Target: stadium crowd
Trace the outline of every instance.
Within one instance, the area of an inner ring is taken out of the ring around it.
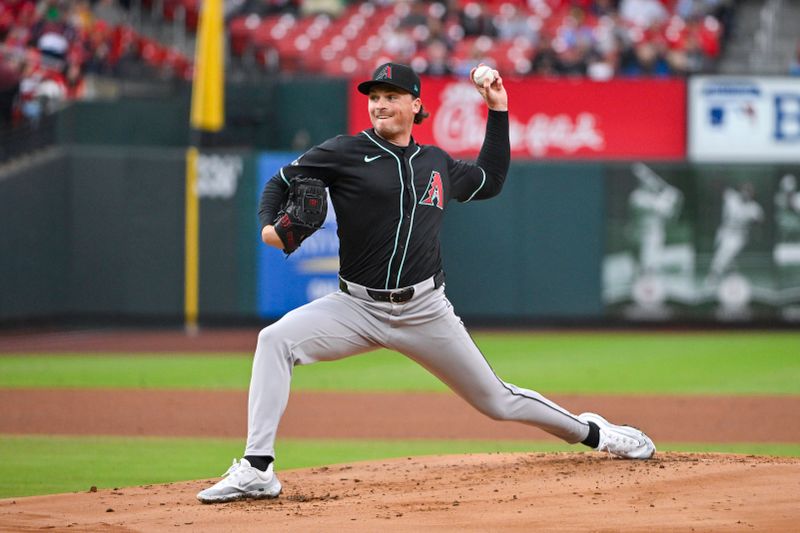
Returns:
[[[411,64],[418,72],[433,76],[464,75],[479,61],[495,66],[508,76],[586,76],[601,80],[616,76],[681,75],[710,70],[720,55],[734,18],[736,0],[373,0],[349,2],[342,0],[225,0],[225,9],[229,46],[234,62],[268,72],[311,72],[332,75],[365,75],[386,58]],[[129,23],[130,0],[3,0],[0,4],[0,124],[21,120],[35,121],[53,103],[87,96],[86,74],[120,76],[130,64],[144,64],[163,77],[191,78],[191,61],[167,44],[139,35]],[[135,8],[157,13],[167,23],[183,22],[191,32],[196,29],[201,0],[139,0]]]
[[[134,64],[147,64],[159,75],[191,79],[191,61],[182,54],[166,45],[138,34],[128,22],[128,6],[126,1],[108,0],[3,0],[0,4],[0,126],[22,122],[35,122],[43,115],[67,101],[92,96],[87,93],[86,74],[115,76],[123,75],[127,66]]]
[[[600,80],[615,76],[680,75],[708,71],[719,57],[735,15],[735,0],[377,0],[343,5],[340,0],[304,0],[296,4],[290,0],[257,1],[247,0],[231,11],[229,26],[232,52],[237,56],[254,56],[262,65],[275,70],[320,71],[335,75],[362,75],[387,58],[408,63],[420,72],[432,75],[463,74],[479,61],[496,66],[507,75],[589,76]]]

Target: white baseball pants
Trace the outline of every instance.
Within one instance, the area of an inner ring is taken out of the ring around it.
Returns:
[[[466,330],[444,293],[444,285],[435,289],[433,277],[415,285],[413,299],[401,304],[373,301],[365,287],[347,282],[349,294],[339,291],[318,299],[292,311],[260,332],[254,359],[249,393],[248,434],[245,455],[273,456],[277,428],[288,401],[293,366],[322,361],[332,361],[384,347],[402,353],[425,368],[478,410],[493,419],[518,421],[537,427],[570,443],[582,442],[588,435],[589,427],[568,411],[535,392],[502,381],[494,372]]]

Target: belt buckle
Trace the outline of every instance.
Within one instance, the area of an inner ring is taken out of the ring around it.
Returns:
[[[389,295],[389,299],[390,303],[396,304],[400,304],[404,303],[408,301],[413,297],[414,293],[414,287],[407,287],[407,288],[390,292]]]

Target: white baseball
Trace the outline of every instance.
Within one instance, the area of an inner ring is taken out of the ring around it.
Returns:
[[[482,87],[484,86],[484,83],[487,79],[491,85],[495,78],[495,71],[491,67],[484,65],[477,67],[473,74],[473,81],[477,86]]]

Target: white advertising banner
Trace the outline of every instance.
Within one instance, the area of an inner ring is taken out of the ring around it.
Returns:
[[[702,76],[691,78],[689,86],[689,158],[695,161],[740,162],[800,162],[800,78],[774,78]]]

